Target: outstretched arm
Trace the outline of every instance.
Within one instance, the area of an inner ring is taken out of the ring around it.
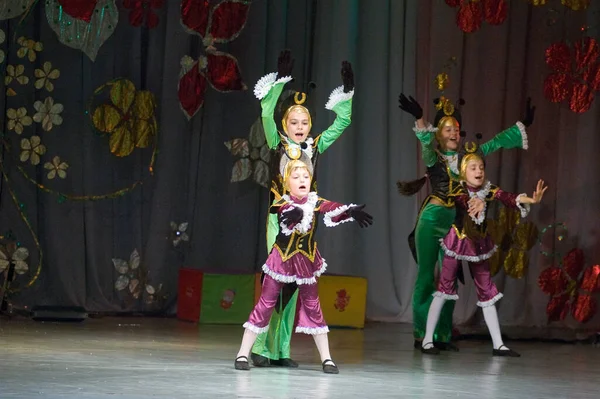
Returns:
[[[324,214],[324,222],[327,227],[333,227],[346,222],[354,221],[358,222],[360,227],[367,227],[372,224],[373,220],[372,216],[363,210],[366,205],[357,205],[353,204],[345,205],[331,201],[323,200],[319,208],[319,211]]]
[[[294,61],[289,50],[285,50],[280,53],[278,60],[278,72],[269,74],[261,78],[255,86],[254,91],[255,96],[261,101],[262,114],[261,114],[263,126],[268,147],[272,149],[276,148],[280,141],[279,136],[274,118],[274,113],[277,102],[285,84],[292,80],[291,74],[293,67]]]
[[[321,154],[326,150],[340,137],[343,132],[351,123],[352,103],[352,99],[354,92],[354,76],[351,64],[343,60],[342,65],[341,73],[343,85],[333,90],[325,107],[327,109],[332,110],[336,113],[336,117],[332,125],[318,136],[316,140],[316,147]]]
[[[413,130],[421,144],[422,154],[422,158],[428,168],[432,166],[437,162],[437,155],[435,151],[435,133],[436,129],[430,124],[425,122],[423,118],[423,113],[422,108],[418,102],[411,96],[407,97],[402,93],[399,96],[399,106],[403,111],[408,113],[414,117],[416,121]]]
[[[535,114],[536,107],[531,105],[531,98],[527,99],[525,114],[521,122],[518,122],[514,125],[498,134],[491,140],[485,143],[480,147],[485,156],[502,148],[506,149],[517,148],[528,149],[528,138],[526,130],[533,122]]]
[[[548,187],[544,185],[543,180],[539,180],[536,186],[536,189],[531,197],[529,197],[525,194],[515,194],[506,192],[502,190],[498,189],[495,195],[495,198],[502,202],[505,206],[519,209],[521,213],[521,217],[526,217],[530,210],[530,204],[538,204],[542,199],[544,194]]]

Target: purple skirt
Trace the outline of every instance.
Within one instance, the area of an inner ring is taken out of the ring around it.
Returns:
[[[461,239],[458,235],[454,227],[452,227],[447,235],[442,239],[440,239],[441,246],[445,253],[445,255],[458,260],[464,260],[475,263],[481,262],[492,257],[497,250],[497,247],[492,240],[491,236],[488,234],[483,239],[473,240],[467,237]]]
[[[316,284],[316,278],[325,272],[327,265],[325,261],[321,256],[317,248],[315,251],[314,262],[311,262],[309,258],[305,255],[301,253],[297,253],[286,261],[282,260],[280,252],[274,247],[262,268],[265,273],[277,281],[285,283],[290,283],[294,282],[299,285],[306,284]]]

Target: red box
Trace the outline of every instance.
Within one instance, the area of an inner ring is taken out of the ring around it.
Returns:
[[[178,285],[177,318],[183,320],[197,322],[199,321],[201,305],[202,293],[203,272],[196,269],[183,268],[179,270]]]

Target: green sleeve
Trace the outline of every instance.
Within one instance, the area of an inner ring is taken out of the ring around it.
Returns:
[[[262,98],[261,103],[262,112],[261,114],[263,126],[268,147],[272,149],[276,148],[280,141],[279,136],[274,118],[274,112],[280,95],[286,82],[276,82],[270,89],[266,95]]]
[[[431,167],[436,163],[438,158],[435,149],[435,131],[433,127],[429,124],[426,128],[422,129],[416,127],[413,129],[417,137],[421,144],[422,158],[425,163],[427,167]]]
[[[484,156],[486,156],[500,149],[508,149],[517,148],[528,149],[528,141],[525,127],[521,122],[517,122],[516,124],[505,130],[499,133],[489,141],[481,145],[481,150]]]
[[[331,108],[336,113],[336,117],[332,125],[326,130],[318,136],[317,143],[317,148],[320,154],[322,153],[332,145],[334,141],[338,139],[346,128],[350,125],[351,121],[352,105],[352,98],[339,102]]]

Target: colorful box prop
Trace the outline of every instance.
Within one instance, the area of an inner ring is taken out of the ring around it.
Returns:
[[[255,274],[204,274],[202,287],[200,317],[200,323],[209,324],[243,324],[247,319],[254,306],[255,288]]]
[[[199,270],[186,268],[182,268],[179,273],[178,280],[177,318],[183,320],[197,322],[199,321],[203,278],[203,273]]]
[[[367,281],[365,278],[357,277],[330,275],[322,275],[318,281],[318,288],[321,306],[325,320],[329,326],[364,328],[366,309]]]

